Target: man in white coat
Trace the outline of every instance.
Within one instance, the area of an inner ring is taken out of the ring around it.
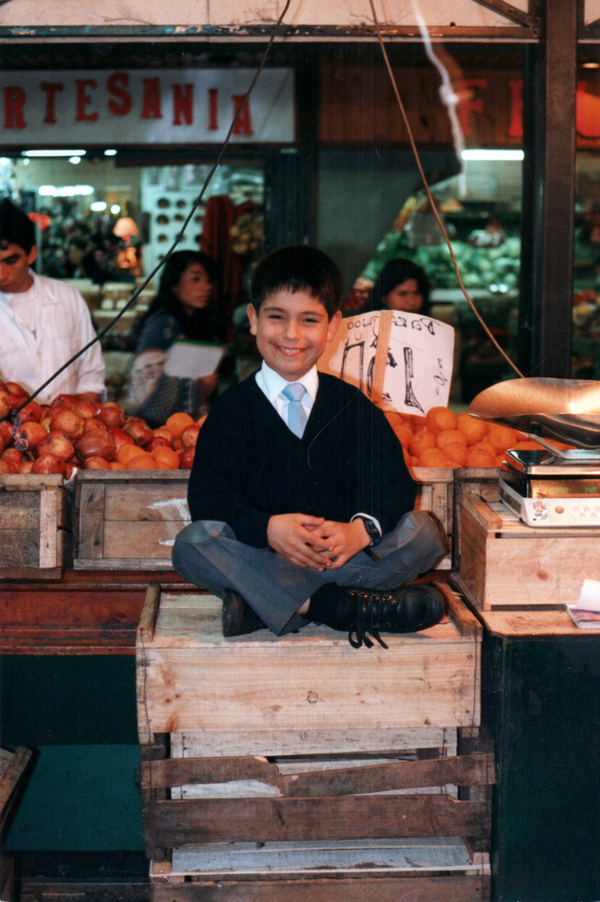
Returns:
[[[8,199],[0,201],[0,380],[18,382],[29,394],[34,392],[72,357],[94,338],[95,332],[87,306],[79,292],[68,283],[38,275],[31,268],[37,254],[34,226],[28,217]],[[61,393],[75,394],[86,400],[100,400],[104,393],[105,366],[99,343],[95,343],[52,381],[35,399],[40,403],[49,403]]]

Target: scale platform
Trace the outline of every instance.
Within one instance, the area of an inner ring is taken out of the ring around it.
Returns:
[[[500,501],[528,525],[538,527],[600,527],[600,452],[578,449],[562,453],[560,457],[547,450],[507,451],[506,468],[502,470],[499,481]]]

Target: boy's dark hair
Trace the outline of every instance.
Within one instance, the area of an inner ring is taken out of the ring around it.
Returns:
[[[341,271],[335,262],[325,253],[316,248],[305,245],[293,245],[280,248],[269,253],[259,262],[252,276],[250,290],[252,304],[257,313],[264,299],[280,290],[288,290],[292,292],[306,290],[323,304],[330,319],[341,307],[343,281]]]
[[[36,243],[35,230],[33,223],[26,214],[6,197],[0,203],[0,247],[5,248],[9,245],[13,244],[18,246],[28,254]]]

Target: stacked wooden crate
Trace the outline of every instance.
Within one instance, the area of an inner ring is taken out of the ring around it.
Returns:
[[[150,865],[153,900],[208,900],[363,900],[376,892],[379,901],[392,902],[410,892],[425,901],[489,899],[490,787],[494,780],[493,756],[480,735],[480,626],[456,594],[440,582],[449,609],[445,621],[419,634],[385,636],[388,648],[352,649],[345,636],[323,626],[278,638],[266,630],[233,639],[223,639],[220,626],[221,603],[212,596],[161,595],[158,585],[150,585],[139,627],[136,647],[144,836]]]
[[[171,550],[176,535],[190,522],[187,501],[189,470],[159,471],[117,471],[89,470],[78,472],[75,483],[74,514],[74,570],[116,570],[123,569],[163,570],[171,568]],[[445,530],[451,546],[453,517],[453,469],[418,469],[414,472],[418,483],[417,508],[433,512]],[[449,569],[451,562],[448,554],[440,564],[440,569]]]
[[[456,583],[477,609],[482,611],[515,610],[529,607],[558,609],[578,601],[584,578],[596,579],[598,555],[600,551],[600,530],[597,526],[585,527],[532,527],[525,524],[511,511],[498,501],[486,500],[478,493],[463,495],[461,510],[461,543],[460,570]]]
[[[0,478],[0,579],[27,579],[31,580],[60,579],[64,569],[65,496],[63,478],[57,475],[36,475],[2,474]]]
[[[13,809],[16,803],[19,790],[23,782],[25,774],[30,764],[32,753],[29,749],[19,747],[13,752],[0,748],[0,847]],[[14,862],[0,853],[0,901],[9,902],[17,898],[18,891],[15,886]]]

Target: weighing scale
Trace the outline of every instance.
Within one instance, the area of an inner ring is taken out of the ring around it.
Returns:
[[[470,414],[490,422],[507,425],[524,433],[543,446],[540,450],[508,450],[499,481],[500,501],[527,525],[538,528],[600,527],[600,415],[592,411],[600,411],[600,382],[538,378],[521,378],[496,384],[478,394],[469,407]],[[548,439],[573,445],[574,449],[557,449]]]

